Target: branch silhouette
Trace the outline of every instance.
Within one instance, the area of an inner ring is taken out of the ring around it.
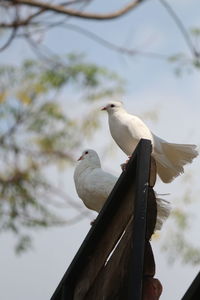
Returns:
[[[58,5],[50,3],[34,0],[17,0],[12,2],[15,4],[19,4],[43,9],[46,11],[52,11],[57,13],[71,16],[81,18],[95,20],[110,20],[121,17],[122,16],[128,13],[138,6],[141,3],[145,1],[146,0],[136,0],[132,1],[128,4],[120,9],[116,11],[109,13],[102,14],[96,13],[85,12],[64,7],[63,5]]]

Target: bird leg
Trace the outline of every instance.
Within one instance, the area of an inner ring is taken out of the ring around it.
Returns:
[[[131,157],[132,156],[128,156],[128,160],[126,160],[126,162],[121,164],[120,166],[121,166],[122,171],[126,171],[127,165]]]
[[[95,218],[94,220],[90,222],[90,225],[93,226],[95,224],[96,220]]]

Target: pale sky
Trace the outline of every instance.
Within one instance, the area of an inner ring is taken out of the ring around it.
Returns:
[[[127,81],[127,92],[122,99],[128,111],[141,116],[155,134],[171,142],[200,144],[199,120],[200,108],[199,96],[200,92],[200,72],[195,71],[190,74],[184,74],[181,78],[177,78],[174,74],[172,65],[161,60],[138,57],[128,58],[105,48],[95,42],[75,33],[62,29],[56,29],[47,35],[46,44],[55,52],[62,54],[73,51],[86,52],[88,55],[88,59],[108,67],[120,73]],[[54,291],[88,231],[90,227],[90,219],[85,219],[73,226],[43,230],[38,230],[32,233],[34,240],[34,249],[18,257],[13,252],[14,239],[12,235],[4,234],[0,236],[1,247],[0,252],[0,298],[7,300],[42,300],[49,299]],[[182,36],[166,12],[157,0],[147,1],[132,13],[118,20],[101,23],[85,21],[78,21],[79,25],[92,31],[108,40],[129,47],[138,47],[143,50],[166,54],[184,52],[189,53]],[[153,241],[153,245],[158,277],[164,288],[161,300],[180,300],[200,268],[181,264],[178,256],[174,265],[169,265],[165,254],[160,251],[161,244],[168,242],[166,235],[174,228],[174,224],[169,218],[160,234],[160,239]],[[194,201],[189,206],[185,205],[184,209],[192,214],[191,225],[187,235],[191,241],[200,246],[199,233],[199,216],[200,206],[198,197],[199,191],[199,157],[194,163],[186,168],[185,174],[170,184],[163,184],[158,179],[155,190],[160,193],[171,193],[165,198],[172,203],[173,207],[180,205],[178,200],[183,196],[187,186],[191,188],[191,184],[186,181],[189,174],[193,174],[192,189],[192,196]],[[120,175],[120,164],[127,158],[114,143],[113,147],[115,155],[111,156],[103,156],[103,148],[112,141],[109,133],[106,114],[101,112],[102,127],[95,135],[94,139],[84,141],[84,146],[96,149],[102,160],[103,168],[117,175]],[[200,10],[200,3],[194,0],[170,0],[179,16],[187,27],[200,26],[199,14]],[[10,62],[17,63],[23,58],[32,56],[31,51],[20,41],[16,41],[9,49],[0,55],[0,63]],[[71,197],[79,201],[73,182],[73,168],[61,173],[59,180],[61,186],[67,186]],[[66,102],[65,107],[70,103],[70,112],[74,117],[91,108],[88,104],[84,104],[77,108],[72,99],[66,95]],[[158,121],[152,121],[145,115],[149,111],[157,111]],[[92,103],[92,108],[102,107],[102,103]],[[93,9],[99,9],[103,7],[101,0]],[[110,1],[108,10],[112,8],[115,1]],[[56,174],[52,173],[51,175],[57,180]],[[73,19],[71,23],[78,24]],[[64,100],[65,95],[61,95]]]

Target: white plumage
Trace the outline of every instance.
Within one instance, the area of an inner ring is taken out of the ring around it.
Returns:
[[[80,161],[77,165],[74,172],[74,180],[77,193],[84,203],[86,207],[97,212],[99,212],[107,199],[113,188],[118,178],[109,173],[102,170],[100,160],[96,151],[89,149],[84,151],[79,159]],[[156,230],[160,230],[164,221],[166,220],[170,213],[171,208],[169,202],[159,198],[156,198],[157,204],[157,217]]]
[[[77,193],[84,203],[86,207],[95,211],[99,212],[108,197],[116,182],[117,178],[111,174],[108,173],[102,170],[100,160],[96,151],[89,149],[84,151],[79,159],[80,161],[76,167],[74,173],[74,180]]]
[[[140,139],[142,138],[151,140],[153,149],[152,154],[156,161],[157,169],[158,174],[163,182],[168,183],[178,176],[184,172],[184,165],[191,162],[198,154],[196,149],[196,145],[170,143],[160,138],[153,134],[140,118],[136,116],[129,114],[123,107],[121,102],[114,101],[109,103],[101,110],[105,110],[108,112],[109,124],[110,131],[113,138],[118,145],[128,156],[132,155],[132,154]]]

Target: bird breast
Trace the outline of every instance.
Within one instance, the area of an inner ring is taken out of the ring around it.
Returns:
[[[79,196],[87,207],[96,211],[99,212],[110,193],[114,185],[117,180],[115,177],[105,172],[104,172],[99,168],[89,168],[85,170],[77,177],[78,176],[74,176],[76,189]]]
[[[148,138],[152,139],[151,134],[145,125],[138,118],[128,114],[119,115],[115,114],[113,114],[113,115],[109,117],[109,125],[111,134],[113,138],[120,148],[128,155],[132,155],[132,154],[141,138]]]

